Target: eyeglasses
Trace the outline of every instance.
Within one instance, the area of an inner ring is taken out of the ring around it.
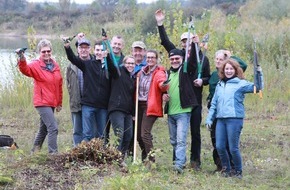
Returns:
[[[41,53],[45,54],[46,53],[51,53],[51,50],[43,50],[45,51],[41,51]]]
[[[175,61],[173,60],[177,61],[181,58],[178,57],[174,57],[176,58],[170,58],[170,61]]]
[[[88,47],[83,47],[79,46],[78,48],[82,50],[89,50],[90,49],[89,45]]]
[[[156,57],[146,57],[146,59],[156,59]]]
[[[133,62],[127,62],[124,64],[131,65],[135,65],[135,63]]]

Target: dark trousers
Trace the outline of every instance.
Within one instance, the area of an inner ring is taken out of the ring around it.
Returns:
[[[118,143],[117,149],[122,152],[123,156],[127,153],[132,136],[132,115],[121,111],[114,111],[110,113],[109,117],[112,124],[112,127],[114,131],[114,133],[117,137]]]
[[[193,109],[191,113],[190,123],[191,135],[191,151],[190,160],[191,162],[195,162],[199,165],[201,164],[201,160],[200,156],[201,152],[201,141],[200,126],[202,119],[202,107],[203,106],[199,105]]]
[[[135,130],[135,120],[132,120],[132,128],[133,132],[132,130],[132,136],[129,146],[128,150],[128,154],[129,156],[133,156],[134,148],[134,144]]]
[[[109,118],[108,116],[105,129],[104,142],[106,146],[109,142],[110,138],[110,133],[111,123],[109,119]]]
[[[147,109],[147,102],[139,101],[138,112],[138,119],[137,138],[138,142],[142,152],[142,161],[144,161],[147,157],[150,152],[153,148],[153,138],[152,133],[151,133],[154,122],[158,119],[157,118],[156,116],[148,116],[146,115]],[[148,159],[154,162],[155,160],[154,156],[150,155],[149,155]]]

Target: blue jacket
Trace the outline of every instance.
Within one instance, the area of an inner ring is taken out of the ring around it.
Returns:
[[[211,104],[211,106],[206,120],[206,124],[212,125],[213,122],[215,118],[219,119],[224,118],[244,118],[245,116],[244,103],[245,93],[253,93],[254,89],[254,83],[246,81],[247,80],[238,79],[240,78],[236,77],[232,79],[231,79],[226,82],[222,80],[218,82]],[[261,88],[257,86],[257,90]]]

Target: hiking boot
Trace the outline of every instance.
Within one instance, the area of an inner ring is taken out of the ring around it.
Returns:
[[[174,166],[173,169],[173,171],[177,172],[178,174],[182,174],[183,173],[183,169],[182,168],[178,166]]]
[[[144,160],[146,161],[143,161],[144,166],[148,169],[150,170],[156,168],[156,166],[155,162],[153,162],[149,160]]]
[[[220,173],[221,173],[221,176],[226,178],[231,177],[231,175],[230,171],[227,170],[227,168],[223,168]]]
[[[190,164],[190,168],[191,168],[196,171],[201,171],[201,168],[199,163],[198,162],[192,161]]]
[[[242,179],[243,178],[242,171],[237,171],[236,170],[235,175],[232,176],[235,178]]]
[[[222,168],[223,167],[218,166],[217,167],[213,172],[213,173],[220,172],[221,172]]]
[[[38,145],[34,145],[32,149],[31,150],[31,155],[33,155],[35,153],[39,152],[41,148],[42,147]]]

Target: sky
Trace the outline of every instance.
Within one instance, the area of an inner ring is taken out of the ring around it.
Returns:
[[[72,3],[74,1],[75,3],[82,4],[90,4],[94,1],[92,0],[71,0]],[[29,2],[60,2],[57,0],[26,0]],[[150,3],[155,1],[157,0],[137,0],[137,3]]]

